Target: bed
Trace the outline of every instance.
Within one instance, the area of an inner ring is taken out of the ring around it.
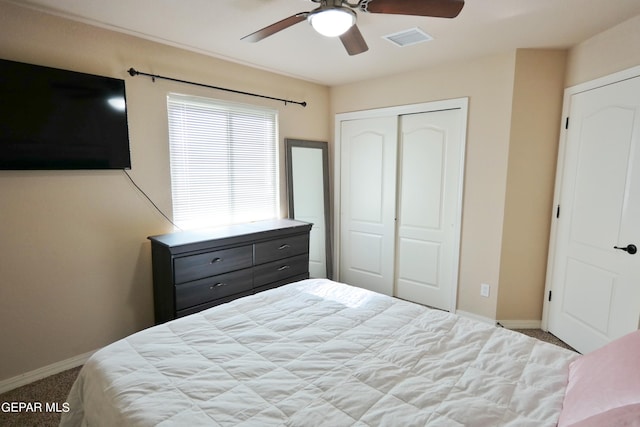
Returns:
[[[556,426],[562,416],[567,426],[588,418],[580,407],[566,418],[566,394],[570,381],[570,368],[585,356],[512,331],[325,279],[309,279],[243,298],[133,334],[96,352],[84,365],[67,399],[71,410],[62,416],[61,426],[328,426],[502,426],[533,427]],[[589,399],[579,395],[578,406]]]

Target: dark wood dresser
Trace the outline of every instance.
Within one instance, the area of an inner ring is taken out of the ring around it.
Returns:
[[[158,324],[248,295],[309,277],[309,235],[312,224],[288,219],[255,222],[205,230],[179,232],[149,237],[152,253],[155,322]]]

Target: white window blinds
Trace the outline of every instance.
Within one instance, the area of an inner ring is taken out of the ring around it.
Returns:
[[[183,229],[213,226],[275,218],[279,217],[277,146],[277,111],[210,99],[170,94],[167,101],[168,110],[170,159],[174,223]]]

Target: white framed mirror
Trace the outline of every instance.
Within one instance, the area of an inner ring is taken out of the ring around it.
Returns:
[[[310,260],[309,270],[311,278],[332,278],[331,232],[330,228],[329,195],[328,149],[327,142],[290,139],[286,138],[285,143],[285,154],[289,217],[303,221],[313,223],[310,236],[309,256]]]

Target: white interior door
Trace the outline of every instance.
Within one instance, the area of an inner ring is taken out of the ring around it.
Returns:
[[[630,244],[640,246],[640,76],[617,83],[575,94],[571,97],[569,127],[567,131],[559,200],[560,214],[556,228],[556,244],[551,279],[548,327],[550,331],[584,354],[640,327],[640,254],[634,254]],[[629,249],[625,251],[614,247]]]
[[[445,310],[455,310],[454,298],[457,281],[459,230],[457,230],[459,206],[461,202],[462,158],[463,139],[462,135],[462,113],[460,109],[401,115],[400,128],[400,141],[398,195],[396,293],[398,297]]]
[[[340,248],[339,279],[343,282],[389,295],[393,294],[394,245],[395,227],[395,198],[397,135],[397,116],[380,118],[352,120],[341,122],[341,148],[340,159],[341,163],[340,198]]]

